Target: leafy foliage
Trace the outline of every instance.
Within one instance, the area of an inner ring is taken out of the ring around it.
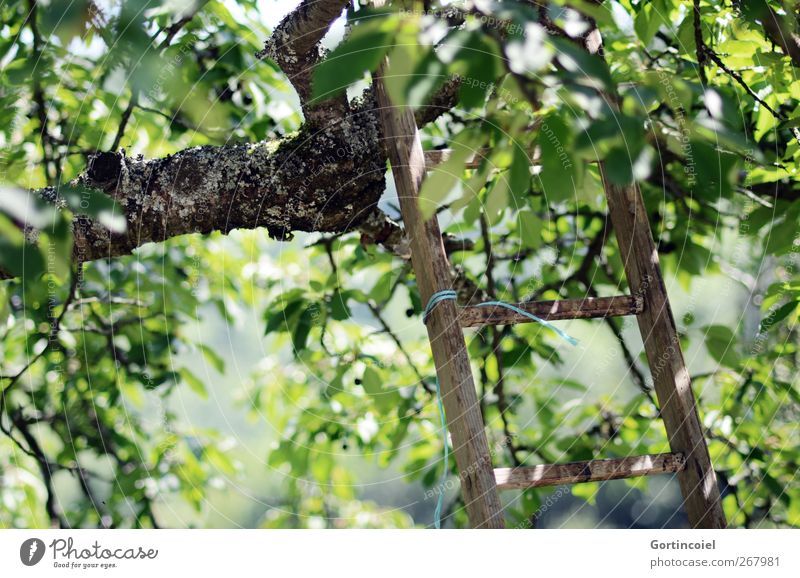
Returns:
[[[190,146],[271,139],[298,129],[301,119],[286,79],[275,65],[252,57],[269,33],[253,1],[208,1],[177,9],[172,4],[123,2],[105,10],[88,1],[29,13],[27,1],[0,5],[2,196],[0,200],[0,267],[18,277],[0,284],[0,347],[3,437],[0,441],[0,526],[149,526],[182,522],[186,510],[208,525],[214,491],[265,470],[281,477],[273,496],[248,523],[268,527],[397,526],[427,523],[434,504],[374,503],[361,477],[382,467],[403,477],[417,495],[435,486],[442,466],[432,363],[419,316],[421,306],[409,263],[347,233],[332,236],[302,235],[280,247],[260,231],[171,240],[128,257],[73,266],[69,224],[75,214],[99,218],[113,226],[120,209],[107,197],[65,185],[85,168],[87,153],[120,147],[149,156],[167,155]],[[511,1],[474,3],[461,10],[441,5],[434,16],[416,10],[349,8],[346,36],[314,72],[315,97],[321,101],[358,84],[388,55],[387,86],[395,102],[421,108],[454,76],[460,81],[456,106],[422,130],[424,147],[453,149],[450,158],[429,175],[420,206],[426,216],[438,211],[448,234],[467,241],[450,255],[462,281],[497,299],[513,301],[617,294],[625,290],[622,258],[609,232],[598,160],[614,184],[640,183],[674,304],[728,518],[734,526],[800,526],[797,321],[800,316],[798,164],[799,67],[771,41],[763,26],[764,8],[780,12],[780,3],[699,2],[613,2],[554,2],[542,9]],[[569,326],[593,342],[591,353],[572,355],[537,326],[479,330],[467,336],[497,466],[662,452],[668,448],[633,325],[596,321]],[[187,393],[210,405],[220,396],[219,379],[234,375],[238,408],[273,435],[256,460],[233,450],[223,426],[194,427],[179,411]],[[549,491],[530,491],[508,500],[510,525],[535,525]],[[579,44],[589,16],[597,22],[604,40],[604,56],[587,53]],[[262,362],[242,368],[221,333],[239,348],[255,347]],[[51,186],[66,206],[60,211],[24,191]],[[464,526],[465,515],[456,495],[450,499],[448,524]],[[598,488],[588,485],[571,490],[578,499],[593,501]],[[34,243],[24,237],[23,223],[42,231]],[[391,214],[395,201],[389,191],[382,205]],[[644,490],[648,481],[621,482]]]

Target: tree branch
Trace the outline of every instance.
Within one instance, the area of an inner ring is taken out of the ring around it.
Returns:
[[[346,5],[348,0],[305,0],[277,26],[259,57],[272,57],[291,79],[301,97],[306,123],[297,135],[274,142],[194,147],[160,159],[133,158],[117,152],[100,152],[90,158],[88,169],[71,184],[101,191],[115,199],[127,225],[125,233],[114,233],[87,217],[78,217],[73,224],[75,259],[80,262],[125,255],[148,242],[162,242],[178,235],[266,227],[273,238],[288,239],[294,231],[340,233],[360,229],[363,242],[374,242],[407,259],[410,252],[401,228],[378,210],[377,203],[384,189],[385,157],[371,93],[350,106],[345,97],[318,104],[310,103],[310,72],[321,56],[319,43]],[[430,106],[421,108],[422,121],[430,121],[454,104],[459,81],[447,82]],[[134,93],[114,141],[118,147],[132,110],[139,105]],[[47,200],[59,202],[58,189],[50,187],[35,192]],[[0,269],[0,280],[11,277]]]
[[[326,126],[331,120],[343,118],[348,111],[348,105],[345,95],[315,103],[311,98],[311,78],[314,66],[320,61],[322,53],[320,43],[331,25],[342,13],[343,9],[347,6],[349,0],[303,0],[300,5],[289,14],[278,24],[270,38],[265,41],[264,48],[255,55],[258,59],[268,58],[272,60],[283,70],[298,93],[306,122],[312,125]]]
[[[765,2],[759,2],[762,13],[760,17],[764,29],[767,35],[773,43],[780,47],[785,54],[790,57],[795,67],[800,67],[800,36],[792,30],[791,25],[784,18],[780,16]]]
[[[273,143],[241,144],[195,147],[161,159],[128,158],[124,153],[99,153],[91,158],[88,170],[74,181],[73,185],[102,191],[116,200],[127,224],[125,233],[113,233],[96,221],[80,216],[73,224],[76,259],[81,262],[124,255],[149,242],[162,242],[177,235],[266,227],[272,236],[284,240],[290,238],[293,231],[341,232],[355,230],[361,225],[380,242],[401,243],[401,235],[377,208],[377,202],[384,190],[385,158],[381,148],[376,116],[372,110],[364,110],[322,130],[304,128],[295,136]],[[36,192],[47,200],[58,201],[57,189],[50,187]]]

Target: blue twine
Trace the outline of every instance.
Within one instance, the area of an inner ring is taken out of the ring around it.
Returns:
[[[557,327],[533,314],[526,311],[509,303],[494,300],[496,301],[489,301],[478,304],[479,307],[496,306],[502,307],[510,310],[528,318],[555,332],[566,341],[572,345],[577,345],[578,341]],[[452,290],[441,290],[432,294],[427,304],[423,313],[423,322],[427,324],[428,319],[435,306],[444,301],[451,300],[455,301],[457,297],[456,291]]]
[[[526,311],[511,304],[500,301],[488,301],[477,305],[481,307],[488,306],[499,306],[508,309],[524,316],[532,320],[557,333],[561,337],[573,346],[578,344],[578,340],[570,336],[560,329],[548,322]]]
[[[428,317],[438,303],[448,300],[456,300],[457,296],[456,291],[452,290],[442,290],[434,293],[430,298],[425,308],[423,315],[423,322],[427,324]]]
[[[436,529],[441,529],[441,514],[444,498],[444,492],[447,479],[449,451],[445,415],[439,381],[437,376],[436,383],[436,391],[443,435],[444,457],[444,465],[439,486],[439,493],[434,513],[434,524]],[[490,306],[498,306],[511,310],[532,320],[555,332],[566,341],[572,345],[577,345],[578,340],[546,321],[528,312],[509,303],[501,301],[487,301],[477,305],[481,307]],[[456,290],[440,290],[431,295],[423,313],[423,322],[427,324],[429,316],[438,303],[449,300],[455,301],[457,297]]]

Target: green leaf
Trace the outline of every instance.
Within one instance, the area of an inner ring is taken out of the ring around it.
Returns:
[[[117,233],[125,232],[126,226],[126,221],[121,208],[117,204],[115,200],[99,191],[85,187],[62,184],[58,190],[58,194],[63,198],[67,205],[75,214],[88,216],[96,220],[111,231]]]
[[[532,211],[526,210],[518,213],[520,225],[520,235],[523,246],[532,249],[538,249],[542,244],[542,240],[541,233],[543,228],[543,224],[540,218]]]
[[[767,315],[761,322],[759,328],[759,332],[763,333],[774,329],[779,323],[790,315],[796,312],[800,306],[800,301],[795,300],[787,303],[776,309]]]
[[[446,161],[433,169],[424,180],[419,195],[419,205],[424,219],[429,219],[435,213],[436,209],[449,194],[461,179],[463,173],[466,160],[479,149],[486,141],[487,136],[478,127],[471,127],[464,130],[458,134],[452,142],[452,153]]]
[[[358,25],[354,26],[350,35],[340,44],[314,69],[312,85],[312,100],[326,100],[343,92],[348,86],[361,79],[366,71],[374,71],[392,46],[398,29],[399,19],[394,15],[372,17],[367,20],[361,20]]]
[[[213,446],[209,445],[204,448],[204,454],[208,462],[214,469],[223,473],[228,476],[232,476],[235,475],[237,470],[233,461],[226,453]]]
[[[383,78],[385,86],[393,104],[400,106],[409,106],[416,108],[428,102],[430,98],[444,83],[448,77],[446,67],[437,57],[434,51],[429,47],[425,47],[416,42],[399,44],[393,48],[389,56],[389,63]]]
[[[38,245],[27,242],[22,232],[4,215],[0,213],[0,267],[15,276],[20,276],[28,280],[35,279],[45,271],[45,262],[44,257]]]
[[[478,169],[474,171],[472,175],[467,178],[462,179],[462,193],[461,197],[453,202],[451,206],[452,211],[458,211],[465,208],[473,201],[477,199],[479,194],[486,184],[491,174],[492,165],[487,159],[483,159]],[[471,220],[467,216],[467,212],[465,210],[465,221]]]
[[[371,366],[367,366],[362,377],[362,386],[367,394],[371,397],[376,408],[381,414],[385,414],[389,412],[396,406],[399,396],[396,390],[388,390],[384,388],[385,381],[380,372]]]
[[[329,382],[325,389],[324,393],[325,397],[330,398],[339,393],[344,391],[343,384],[343,378],[346,372],[350,369],[350,365],[342,365],[337,367],[335,376]]]
[[[212,348],[204,344],[198,344],[198,348],[200,349],[204,356],[207,361],[214,367],[216,371],[222,374],[225,372],[225,363],[221,356],[215,352]]]
[[[392,286],[394,284],[396,272],[394,271],[388,271],[381,276],[377,281],[370,292],[369,297],[377,303],[384,303],[389,299]]]
[[[513,159],[509,171],[508,178],[510,198],[513,202],[513,209],[518,210],[526,206],[531,186],[531,171],[530,167],[531,163],[527,153],[522,147],[521,143],[513,143]]]
[[[60,213],[56,221],[40,233],[38,244],[40,248],[46,247],[46,251],[42,250],[43,255],[45,255],[47,272],[55,275],[64,281],[68,278],[72,269],[73,259],[73,246],[72,223],[66,217],[66,213]]]
[[[362,386],[367,394],[371,396],[378,396],[382,391],[382,380],[378,371],[371,366],[366,366],[362,379]]]
[[[616,147],[610,151],[605,160],[605,173],[608,177],[610,182],[622,186],[627,185],[632,183],[634,179],[633,166],[633,162],[627,150],[622,147]]]
[[[638,37],[646,47],[649,44],[662,24],[669,24],[668,19],[668,12],[669,8],[665,0],[655,0],[655,1],[640,4],[640,8],[634,20],[634,28]]]
[[[504,69],[499,49],[495,41],[478,30],[469,30],[459,29],[449,33],[440,43],[437,53],[440,59],[448,65],[449,72],[460,79],[459,95],[460,103],[467,108],[480,106],[484,103],[487,93],[495,88],[495,82]]]
[[[496,43],[489,37],[479,31],[473,31],[458,54],[459,61],[451,65],[451,69],[462,77],[459,92],[460,103],[466,108],[480,107],[484,104],[487,93],[495,88],[495,82],[502,72],[502,63]]]
[[[293,322],[296,315],[306,304],[305,299],[295,299],[288,302],[282,310],[274,311],[268,309],[266,313],[267,323],[265,329],[265,336],[275,331],[288,331]]]
[[[794,201],[784,212],[782,220],[773,224],[769,232],[766,249],[767,252],[776,255],[781,255],[793,250],[797,251],[795,243],[800,225],[800,203]]]
[[[329,309],[333,320],[340,321],[346,320],[353,316],[347,304],[347,300],[349,296],[347,291],[342,292],[337,290],[332,295],[329,302]]]
[[[580,83],[591,87],[609,91],[613,90],[614,84],[608,66],[603,59],[596,55],[587,52],[572,42],[563,38],[549,37],[550,41],[556,49],[556,58],[570,76],[571,80],[580,79]]]
[[[587,390],[587,386],[577,381],[570,379],[557,379],[551,381],[551,384],[556,386],[561,387],[572,389],[583,392]]]
[[[54,34],[58,36],[65,47],[74,36],[80,36],[84,31],[86,24],[91,21],[92,13],[88,0],[74,0],[70,2],[60,3],[57,8],[43,9],[38,12],[38,18],[42,33],[46,35]]]
[[[307,307],[300,314],[292,334],[292,342],[295,356],[299,355],[307,346],[307,341],[313,322],[313,313],[311,307]]]
[[[179,370],[180,375],[183,381],[189,386],[191,390],[204,399],[208,399],[208,392],[204,382],[200,379],[190,370],[184,367]]]
[[[489,189],[484,208],[485,214],[490,224],[494,225],[499,223],[508,204],[510,186],[508,178],[508,174],[505,172],[497,175]]]
[[[713,358],[718,362],[728,367],[736,367],[739,361],[739,357],[736,351],[737,339],[733,332],[727,327],[719,325],[713,325],[704,327],[706,344],[707,349]]]
[[[541,151],[541,170],[539,176],[544,194],[549,202],[555,202],[572,198],[575,194],[578,186],[575,160],[570,151],[571,135],[565,122],[557,114],[551,114],[542,121],[539,131],[538,141]]]
[[[43,230],[49,225],[53,223],[57,214],[57,209],[54,204],[49,204],[39,197],[31,192],[15,186],[0,185],[0,212],[7,215],[16,221],[39,230]]]
[[[695,177],[692,182],[691,192],[700,198],[715,202],[722,198],[727,198],[731,196],[733,189],[732,185],[736,178],[738,162],[735,156],[708,143],[694,139],[691,143],[691,158],[687,160],[687,167],[695,171]]]

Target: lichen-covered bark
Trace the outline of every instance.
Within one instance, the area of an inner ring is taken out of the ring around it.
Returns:
[[[85,174],[78,179],[81,185],[101,190],[115,199],[126,216],[127,232],[114,235],[100,225],[84,218],[75,222],[75,250],[82,260],[122,255],[147,242],[158,242],[182,234],[266,227],[275,238],[286,239],[295,231],[338,232],[355,229],[371,217],[374,231],[378,231],[377,203],[384,189],[385,158],[380,146],[377,120],[371,109],[353,114],[324,129],[305,128],[295,135],[275,143],[236,144],[218,147],[208,146],[191,148],[161,159],[130,158],[121,153],[102,153],[94,158]]]
[[[258,57],[271,57],[283,69],[298,92],[306,121],[299,133],[276,142],[195,147],[161,159],[146,159],[115,152],[101,153],[93,157],[77,184],[102,191],[117,200],[128,224],[125,233],[114,233],[84,216],[74,220],[75,254],[79,262],[126,255],[147,242],[161,242],[178,235],[266,227],[273,237],[286,240],[295,231],[339,233],[359,229],[364,243],[377,243],[401,257],[409,258],[409,247],[401,228],[376,208],[384,187],[386,162],[374,100],[370,90],[352,103],[344,95],[318,103],[311,102],[311,71],[321,56],[320,41],[347,4],[347,0],[305,0],[280,22]],[[451,79],[429,105],[417,110],[417,122],[421,125],[431,122],[457,102],[458,82]],[[58,201],[54,189],[37,191],[47,200]],[[0,280],[10,275],[0,270]]]

